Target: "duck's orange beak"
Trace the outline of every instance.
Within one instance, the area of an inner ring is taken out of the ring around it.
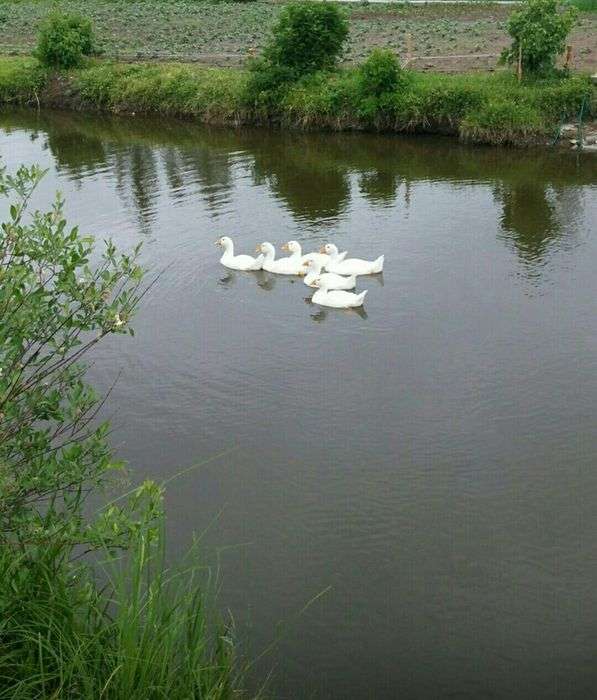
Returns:
[[[321,246],[319,250],[319,253],[324,254],[325,254],[326,250],[325,252],[325,246]]]
[[[287,243],[286,243],[281,246],[281,250],[287,251],[289,250],[288,245]]]
[[[261,249],[261,245],[259,245],[255,248],[255,252],[259,253],[262,252]]]

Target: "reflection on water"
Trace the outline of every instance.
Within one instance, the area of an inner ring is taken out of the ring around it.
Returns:
[[[36,196],[35,206],[47,206],[57,188],[64,192],[68,218],[100,238],[109,233],[123,249],[144,240],[143,261],[151,270],[164,271],[139,311],[134,339],[115,339],[98,350],[90,373],[101,390],[121,374],[105,408],[114,425],[114,446],[138,478],[166,479],[195,463],[202,465],[168,484],[168,521],[173,551],[183,551],[193,531],[204,532],[205,553],[221,552],[223,607],[232,611],[250,659],[261,655],[286,619],[281,640],[255,667],[255,687],[273,665],[272,697],[304,700],[471,698],[587,700],[596,688],[597,557],[597,442],[596,183],[595,159],[581,154],[468,148],[449,139],[217,130],[168,121],[0,111],[0,152],[10,166],[39,161],[51,171]],[[310,251],[331,238],[352,257],[386,257],[384,274],[357,280],[368,293],[363,310],[317,308],[302,280],[260,272],[237,272],[221,268],[213,241],[224,233],[234,238],[239,252],[252,252],[257,242],[297,239]]]
[[[42,135],[60,171],[77,180],[108,169],[115,174],[120,195],[137,213],[139,228],[147,233],[155,215],[155,200],[165,181],[173,202],[197,193],[214,217],[228,211],[236,177],[233,171],[240,166],[254,184],[264,186],[285,205],[296,219],[308,226],[325,227],[321,240],[331,233],[349,207],[353,193],[350,175],[357,172],[356,188],[371,204],[382,207],[392,206],[400,195],[408,207],[414,182],[458,179],[462,183],[484,181],[493,183],[494,195],[502,208],[501,222],[503,238],[513,244],[525,266],[541,265],[555,240],[561,236],[563,226],[573,228],[581,207],[579,190],[567,187],[571,179],[578,184],[594,182],[595,165],[590,158],[540,151],[525,157],[518,151],[477,150],[471,159],[470,149],[441,139],[407,141],[390,137],[269,134],[253,131],[199,130],[183,123],[165,128],[151,121],[110,119],[67,114],[54,115],[49,119],[21,112],[20,123],[32,129],[30,139]]]

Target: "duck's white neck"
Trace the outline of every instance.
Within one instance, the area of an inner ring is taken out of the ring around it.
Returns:
[[[273,261],[275,256],[275,250],[272,246],[268,246],[264,249],[266,250],[262,249],[262,254],[264,255],[264,259],[267,261]]]
[[[333,247],[331,251],[328,254],[332,262],[336,260],[339,256],[339,252],[337,248]]]
[[[319,276],[320,275],[322,271],[322,264],[316,261],[312,261],[314,262],[311,262],[308,268],[308,274],[311,275]]]
[[[232,241],[229,242],[223,245],[224,252],[223,253],[222,258],[229,258],[234,256],[234,246]]]
[[[302,257],[302,251],[301,246],[297,244],[297,248],[292,252],[291,253],[289,257],[292,259],[297,259]]]

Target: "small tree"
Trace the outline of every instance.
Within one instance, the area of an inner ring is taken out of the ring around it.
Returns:
[[[115,467],[107,441],[107,425],[93,421],[102,402],[84,379],[86,366],[81,362],[88,351],[110,334],[132,333],[129,323],[141,297],[142,271],[137,261],[138,248],[130,255],[118,255],[113,244],[108,242],[101,256],[94,255],[93,239],[81,236],[76,228],[69,229],[63,216],[63,202],[58,197],[51,212],[28,212],[28,204],[44,172],[36,167],[22,167],[12,176],[0,166],[0,194],[9,197],[8,218],[0,227],[0,494],[0,545],[24,550],[52,545],[69,552],[73,545],[113,542],[115,547],[126,543],[126,534],[135,524],[123,509],[109,508],[97,522],[85,522],[82,508],[89,490],[103,484]],[[140,506],[140,494],[134,495],[135,506]]]
[[[298,76],[334,67],[341,54],[344,43],[348,35],[348,23],[344,13],[337,4],[330,2],[316,2],[307,1],[292,3],[284,7],[274,28],[272,39],[266,47],[263,55],[266,62],[276,66],[282,66],[291,70]]]
[[[374,97],[379,97],[386,94],[395,92],[398,88],[403,77],[403,72],[397,57],[392,51],[385,49],[381,49],[377,48],[372,51],[366,60],[359,68],[359,83],[362,94]]]
[[[536,75],[546,75],[554,70],[556,57],[564,52],[567,37],[575,22],[577,15],[577,10],[574,6],[560,7],[558,0],[527,0],[526,6],[510,15],[507,27],[513,41],[510,47],[502,52],[502,61],[511,64],[516,63],[521,56],[523,71]]]
[[[36,55],[42,64],[55,68],[70,68],[80,66],[84,57],[94,54],[94,40],[92,26],[90,21],[78,15],[68,14],[58,11],[54,11],[46,19],[42,25],[38,37],[38,43]]]

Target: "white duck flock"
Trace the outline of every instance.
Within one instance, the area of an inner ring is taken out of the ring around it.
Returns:
[[[228,236],[224,236],[215,241],[215,244],[223,248],[224,252],[220,260],[221,264],[229,269],[245,271],[250,270],[260,270],[265,256],[261,255],[256,258],[248,255],[234,255],[234,245],[232,240]]]
[[[384,258],[383,254],[373,261],[369,261],[357,258],[343,259],[339,258],[338,248],[333,244],[327,244],[322,247],[320,252],[330,256],[330,260],[325,267],[329,272],[341,275],[365,275],[381,273],[383,270]]]
[[[256,251],[261,253],[263,257],[263,269],[272,273],[288,275],[300,275],[303,271],[302,259],[300,255],[293,255],[283,258],[275,259],[275,247],[269,242],[264,242],[257,246]]]
[[[342,309],[357,308],[363,305],[367,290],[357,294],[347,291],[356,288],[356,276],[382,273],[384,262],[383,254],[373,261],[355,258],[345,259],[346,252],[340,253],[334,244],[325,244],[318,253],[310,253],[303,255],[300,244],[295,241],[290,241],[281,247],[291,254],[287,257],[275,259],[276,252],[272,243],[266,241],[257,246],[256,252],[260,254],[256,258],[249,255],[234,255],[233,241],[226,235],[214,242],[224,250],[220,263],[229,269],[242,271],[263,270],[281,275],[290,275],[303,276],[305,285],[316,288],[310,301],[321,306]]]
[[[356,277],[353,275],[349,277],[342,276],[334,273],[322,273],[322,265],[316,260],[306,260],[303,264],[306,274],[304,278],[304,283],[310,287],[315,287],[314,282],[319,278],[324,279],[329,290],[349,290],[354,288],[356,284]]]
[[[314,285],[317,289],[311,300],[314,303],[323,306],[345,309],[359,307],[363,305],[364,299],[367,293],[367,290],[357,294],[351,292],[338,290],[331,290],[328,286],[327,282],[322,275],[314,280]]]
[[[282,250],[289,252],[291,258],[300,258],[303,264],[304,263],[310,260],[317,261],[324,269],[331,260],[329,255],[320,251],[321,252],[314,252],[303,254],[301,246],[297,241],[292,240],[282,246]],[[346,251],[338,253],[337,260],[340,261],[346,257],[347,253]]]

